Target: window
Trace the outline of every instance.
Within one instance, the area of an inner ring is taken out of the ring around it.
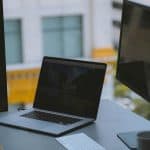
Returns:
[[[22,48],[21,31],[21,24],[20,20],[5,20],[4,24],[5,30],[5,38],[6,54],[6,63],[8,64],[12,64],[21,63],[22,61]]]
[[[82,43],[83,45],[82,38],[82,17],[80,16],[67,16],[63,17],[54,17],[44,18],[43,21],[43,39],[44,51],[44,55],[48,56],[63,57],[81,57],[82,55]]]

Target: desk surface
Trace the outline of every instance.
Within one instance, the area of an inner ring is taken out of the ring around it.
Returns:
[[[70,133],[70,134],[83,132],[106,148],[108,150],[128,150],[128,149],[116,136],[117,133],[120,132],[144,130],[150,130],[150,121],[148,121],[134,114],[133,113],[122,108],[113,102],[111,101],[106,100],[102,100],[101,102],[97,120],[96,122],[88,126]],[[54,137],[49,136],[35,133],[18,129],[10,128],[11,127],[0,126],[0,144],[2,144],[4,148],[4,150],[53,150],[65,150],[55,139]],[[7,114],[8,113],[1,113],[0,116]]]

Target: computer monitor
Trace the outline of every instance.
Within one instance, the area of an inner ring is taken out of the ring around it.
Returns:
[[[148,0],[149,5],[144,5],[130,1],[125,1],[124,3],[122,21],[121,33],[120,37],[119,52],[118,64],[117,75],[117,79],[126,85],[131,89],[141,96],[146,100],[150,102],[150,3]]]
[[[146,101],[150,102],[150,1],[146,0],[134,0],[130,1],[124,0],[122,16],[121,29],[120,37],[118,61],[116,78],[135,92],[139,95],[143,97]],[[136,135],[136,133],[122,133],[118,135],[121,140],[129,147],[134,149],[136,145],[136,139],[132,140],[131,136],[137,138],[133,135]]]
[[[0,3],[0,112],[3,111],[7,111],[8,109],[7,94],[7,89],[6,74],[6,69],[5,54],[5,47],[4,32],[4,22],[3,17],[4,19],[3,14],[3,1],[1,0]]]

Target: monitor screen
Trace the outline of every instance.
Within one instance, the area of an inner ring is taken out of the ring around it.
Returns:
[[[7,111],[8,107],[7,100],[7,90],[6,75],[6,70],[5,55],[5,48],[4,33],[4,29],[3,14],[3,3],[2,3],[3,1],[1,0],[0,3],[0,111]]]
[[[124,3],[122,21],[120,38],[119,53],[118,63],[117,74],[117,78],[131,89],[144,98],[148,101],[150,102],[150,5],[148,6],[140,4],[135,3],[130,1],[125,1]]]
[[[103,85],[106,68],[106,65],[102,63],[91,63],[80,61],[71,60],[63,59],[57,59],[49,58],[49,57],[44,59],[40,75],[37,91],[35,99],[35,105],[33,105],[37,108],[44,109],[57,112],[91,118],[96,118],[96,116],[98,109],[100,98],[101,93]]]

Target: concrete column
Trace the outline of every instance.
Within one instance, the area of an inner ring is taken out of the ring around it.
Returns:
[[[23,43],[23,55],[24,63],[30,63],[39,62],[42,58],[42,35],[41,18],[39,12],[38,5],[36,4],[38,4],[36,0],[25,0],[22,2],[24,6],[23,12],[24,14],[22,20],[22,33],[23,37],[22,38],[24,42]]]
[[[85,0],[84,3],[85,3],[83,17],[83,41],[84,45],[83,50],[84,57],[90,57],[91,55],[91,51],[93,48],[93,23],[92,19],[93,13],[92,14],[93,9],[91,4],[92,4],[94,0]]]
[[[113,44],[112,43],[112,12],[111,4],[112,0],[92,0],[93,2],[93,42],[94,48],[106,48],[112,47]]]

